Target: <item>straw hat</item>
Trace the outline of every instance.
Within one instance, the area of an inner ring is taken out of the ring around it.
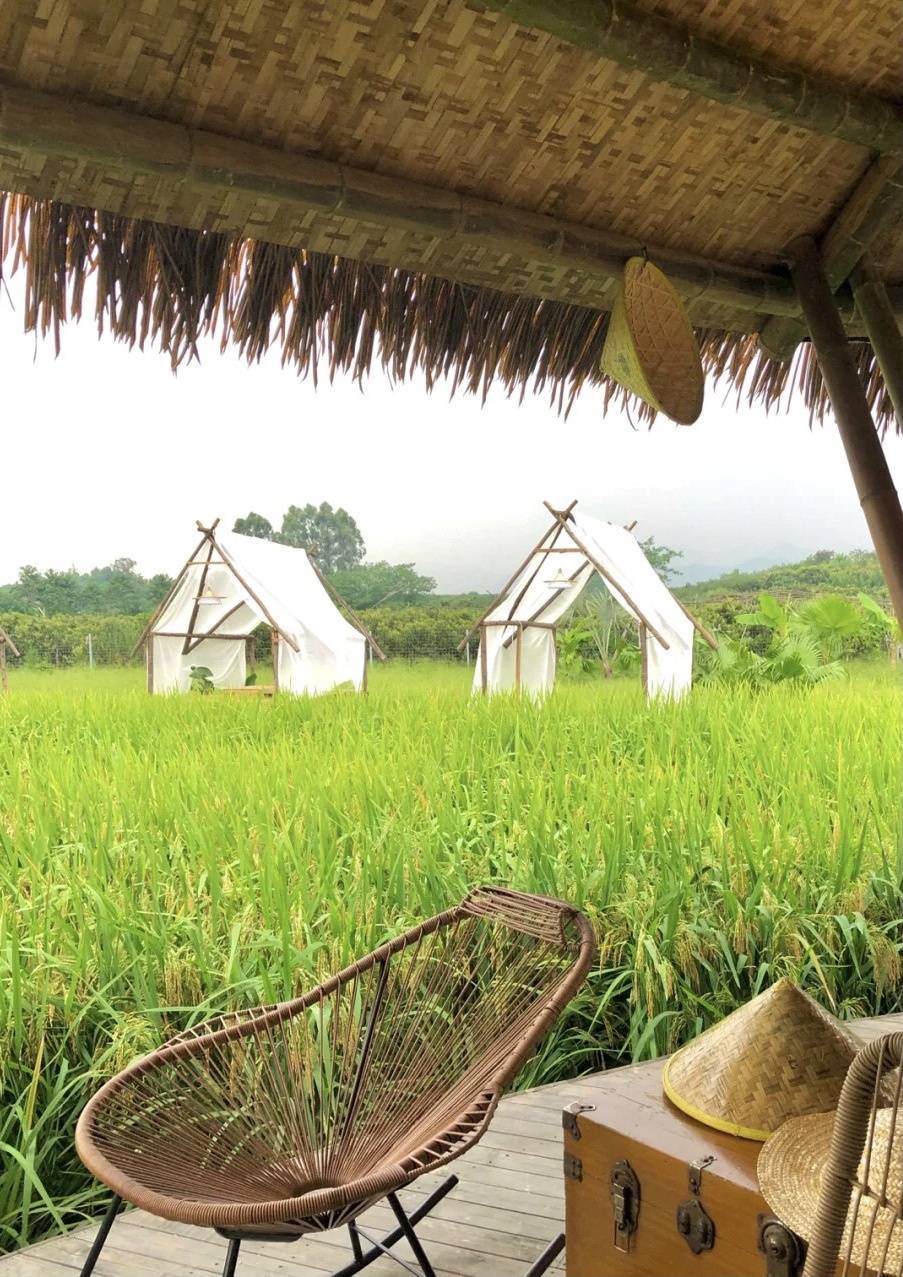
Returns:
[[[870,1158],[864,1151],[856,1179],[867,1187],[860,1197],[854,1188],[839,1253],[845,1256],[852,1231],[851,1261],[858,1265],[867,1257],[868,1269],[899,1272],[903,1258],[903,1224],[897,1211],[903,1189],[903,1166],[898,1152],[903,1136],[900,1116],[894,1135],[893,1108],[877,1112]],[[809,1241],[813,1230],[823,1174],[828,1163],[835,1118],[834,1112],[788,1120],[763,1146],[756,1164],[760,1191],[770,1208],[798,1235]],[[892,1141],[895,1147],[885,1184],[888,1149]],[[891,1207],[879,1205],[879,1198],[893,1203]]]
[[[611,315],[601,362],[602,371],[650,405],[680,424],[691,424],[698,418],[703,404],[704,376],[696,337],[680,297],[664,273],[643,257],[631,257],[627,262]]]
[[[721,1131],[753,1140],[764,1141],[789,1118],[831,1110],[836,1106],[848,1067],[860,1045],[851,1033],[792,982],[784,978],[674,1054],[666,1064],[663,1076],[664,1091],[673,1104],[690,1116]]]

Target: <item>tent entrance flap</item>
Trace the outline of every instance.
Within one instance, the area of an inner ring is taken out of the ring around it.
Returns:
[[[614,599],[638,624],[643,655],[644,683],[649,696],[681,697],[691,686],[694,630],[714,646],[714,640],[677,600],[652,567],[630,530],[575,511],[576,501],[559,511],[546,503],[555,520],[464,640],[478,629],[481,647],[474,677],[474,691],[524,690],[540,695],[552,689],[556,672],[556,629],[596,574]]]
[[[328,585],[305,550],[234,533],[218,534],[215,525],[199,529],[204,533],[142,637],[148,646],[148,686],[152,692],[186,691],[190,687],[192,666],[208,667],[216,688],[235,688],[245,685],[247,640],[261,624],[269,627],[273,634],[274,678],[281,691],[314,695],[348,682],[359,692],[365,688],[367,647],[372,638],[361,623],[351,623],[341,612],[342,601]]]

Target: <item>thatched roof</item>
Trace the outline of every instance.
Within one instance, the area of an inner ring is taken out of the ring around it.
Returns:
[[[180,361],[201,333],[214,331],[255,359],[273,341],[304,371],[318,358],[362,374],[377,357],[400,377],[414,365],[479,391],[495,378],[516,391],[535,381],[567,400],[580,383],[602,381],[597,364],[615,284],[625,257],[644,248],[686,297],[709,367],[771,403],[796,382],[818,412],[822,385],[806,344],[793,370],[786,358],[805,334],[784,260],[789,242],[803,233],[817,236],[853,336],[859,332],[845,280],[865,247],[903,309],[903,17],[897,0],[809,0],[805,6],[773,0],[499,0],[294,0],[290,3],[116,0],[5,0],[0,11],[0,183],[6,270],[17,260],[28,272],[28,324],[53,328],[80,306],[86,273],[96,271],[100,325],[133,342],[155,337]],[[892,414],[868,345],[859,357],[881,423]]]

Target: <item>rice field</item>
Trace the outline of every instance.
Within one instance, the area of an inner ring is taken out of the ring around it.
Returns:
[[[844,1016],[898,1009],[903,985],[900,885],[901,701],[897,678],[882,665],[812,690],[699,687],[683,705],[646,706],[634,681],[563,683],[544,706],[511,699],[470,700],[465,670],[439,665],[375,670],[369,696],[264,702],[200,696],[149,699],[137,671],[12,672],[0,719],[0,1248],[13,1248],[95,1212],[103,1198],[71,1151],[77,1111],[99,1080],[179,1027],[224,1007],[274,1000],[297,992],[407,924],[458,899],[473,882],[494,881],[575,900],[591,914],[601,939],[600,967],[520,1081],[525,1085],[661,1053],[788,971]]]

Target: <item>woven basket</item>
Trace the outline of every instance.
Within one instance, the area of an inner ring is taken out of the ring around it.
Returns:
[[[790,981],[783,979],[671,1056],[664,1067],[663,1084],[669,1100],[690,1116],[714,1128],[752,1140],[764,1141],[789,1118],[831,1110],[836,1106],[846,1073],[859,1045],[851,1033]]]
[[[680,297],[665,274],[643,257],[628,258],[611,315],[601,361],[602,371],[654,408],[680,424],[691,424],[700,416],[704,394],[704,376],[696,337]]]

